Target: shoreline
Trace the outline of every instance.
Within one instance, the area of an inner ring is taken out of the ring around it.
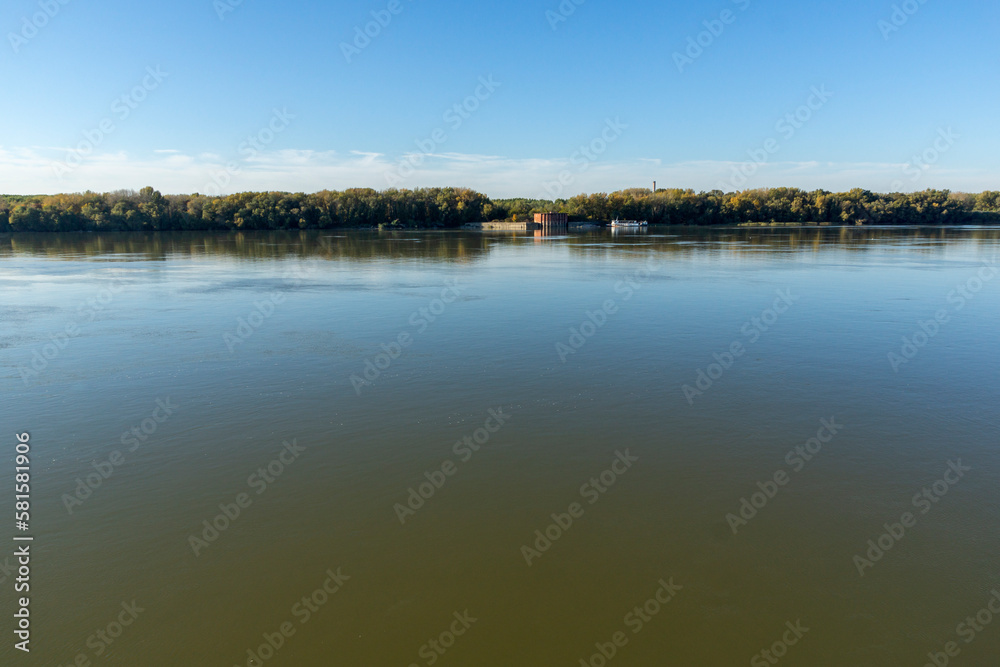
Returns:
[[[225,228],[124,230],[120,229],[96,230],[44,230],[30,231],[12,230],[0,231],[0,238],[38,235],[55,236],[170,234],[208,234],[230,236],[245,234],[327,234],[331,232],[368,232],[380,234],[417,233],[520,233],[529,235],[543,230],[526,228],[526,223],[491,223],[471,223],[458,227],[388,227],[352,226],[303,229],[239,229]],[[620,234],[640,236],[651,230],[683,229],[688,230],[727,230],[738,231],[761,230],[801,230],[805,229],[828,230],[846,229],[855,230],[891,230],[914,229],[940,230],[963,229],[1000,230],[1000,223],[874,224],[771,222],[745,222],[738,223],[702,225],[690,224],[650,224],[646,227],[638,229],[619,229],[610,227],[607,223],[570,223],[569,228],[556,231],[548,231],[546,235],[562,235],[612,231]]]

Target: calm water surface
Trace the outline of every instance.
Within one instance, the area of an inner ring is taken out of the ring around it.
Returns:
[[[81,654],[95,665],[262,665],[323,665],[557,666],[612,665],[764,665],[872,666],[925,664],[952,640],[960,651],[953,664],[994,667],[1000,660],[1000,620],[981,612],[1000,583],[998,400],[1000,396],[1000,276],[993,278],[1000,232],[981,229],[663,229],[639,235],[586,234],[557,237],[464,233],[158,234],[0,237],[0,421],[5,442],[0,497],[12,506],[14,433],[30,431],[32,450],[32,654],[12,650],[13,574],[3,575],[1,664],[69,665]],[[978,630],[960,624],[979,613]]]

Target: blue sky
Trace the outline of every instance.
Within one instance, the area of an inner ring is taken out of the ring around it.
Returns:
[[[517,0],[466,3],[429,0],[354,0],[332,3],[248,0],[181,0],[153,5],[118,0],[7,0],[0,9],[0,70],[6,93],[0,112],[0,192],[29,193],[155,187],[165,192],[227,192],[252,189],[304,190],[468,185],[493,196],[568,195],[638,186],[738,189],[781,185],[838,190],[1000,189],[1000,135],[994,127],[1000,93],[1000,6],[970,0],[795,2],[780,0],[694,0],[686,3]],[[356,31],[370,25],[370,42],[355,41]],[[799,110],[795,126],[778,122]]]

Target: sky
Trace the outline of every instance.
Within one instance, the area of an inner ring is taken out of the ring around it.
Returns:
[[[5,98],[0,108],[0,192],[10,194],[105,191],[151,185],[166,194],[276,190],[314,193],[322,189],[463,186],[497,197],[557,197],[651,186],[727,190],[784,186],[841,191],[856,187],[884,191],[1000,189],[1000,134],[995,126],[1000,92],[1000,5],[979,0],[814,0],[692,0],[681,2],[574,0],[338,0],[175,0],[169,3],[66,0],[6,0],[0,8],[0,72]]]

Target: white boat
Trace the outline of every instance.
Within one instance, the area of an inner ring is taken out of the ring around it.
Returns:
[[[622,220],[616,218],[610,224],[611,227],[638,228],[648,226],[648,221]]]

